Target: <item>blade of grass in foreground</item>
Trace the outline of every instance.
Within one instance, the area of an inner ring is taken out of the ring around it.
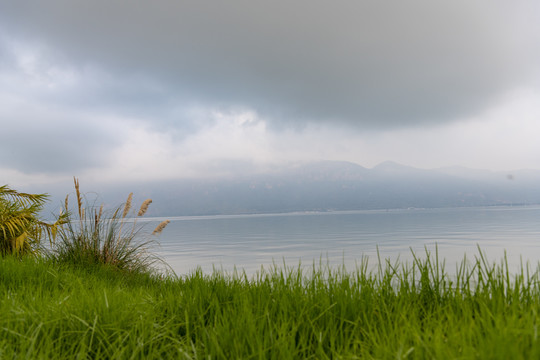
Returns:
[[[296,267],[284,269],[277,266],[261,271],[252,279],[241,273],[229,275],[219,271],[207,275],[199,270],[181,278],[161,277],[146,273],[123,273],[107,267],[72,267],[41,260],[6,258],[0,261],[0,358],[113,358],[117,359],[200,358],[228,359],[237,358],[301,359],[308,358],[361,358],[392,359],[399,358],[532,359],[540,356],[538,333],[540,294],[538,270],[526,267],[512,275],[505,259],[493,264],[481,253],[472,261],[459,264],[455,274],[448,274],[436,253],[415,256],[411,264],[386,261],[374,272],[369,272],[366,259],[355,269],[331,268],[322,263],[311,268]]]

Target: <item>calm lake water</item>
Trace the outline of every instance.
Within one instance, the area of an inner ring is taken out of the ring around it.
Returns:
[[[377,248],[382,259],[412,261],[411,249],[425,258],[425,247],[433,253],[438,246],[439,257],[445,259],[448,271],[455,269],[455,264],[463,259],[465,253],[470,260],[479,254],[478,245],[491,261],[500,261],[506,252],[511,268],[518,268],[521,257],[536,267],[540,259],[540,207],[490,207],[486,208],[419,209],[380,211],[368,211],[225,216],[179,217],[169,218],[171,222],[159,238],[160,248],[153,250],[160,254],[178,275],[188,274],[198,267],[208,274],[215,268],[231,272],[236,268],[245,270],[251,276],[263,267],[268,268],[274,263],[283,267],[284,261],[287,266],[310,265],[321,260],[333,266],[345,265],[348,270],[353,270],[362,257],[368,256],[370,265],[377,265]],[[163,218],[150,218],[145,229],[153,229]]]

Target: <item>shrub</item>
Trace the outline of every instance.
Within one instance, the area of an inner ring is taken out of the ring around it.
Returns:
[[[109,212],[104,210],[102,205],[98,207],[89,203],[80,193],[78,180],[74,178],[77,204],[75,215],[69,210],[68,196],[63,207],[69,220],[58,232],[58,241],[54,247],[53,256],[58,262],[84,266],[91,265],[103,265],[131,272],[152,272],[153,265],[163,260],[147,251],[154,241],[148,237],[140,242],[139,238],[145,236],[142,232],[142,226],[137,224],[137,219],[145,214],[152,200],[148,199],[143,202],[135,218],[128,217],[132,204],[132,192],[128,197],[126,203]]]

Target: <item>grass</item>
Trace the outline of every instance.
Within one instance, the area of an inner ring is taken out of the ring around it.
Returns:
[[[76,194],[76,205],[74,210],[70,209],[68,197],[66,198],[63,210],[66,223],[57,230],[57,238],[54,242],[50,256],[58,263],[66,263],[79,266],[108,266],[127,272],[136,272],[143,273],[150,272],[156,264],[163,261],[148,251],[153,242],[151,235],[145,235],[141,226],[136,221],[146,213],[152,200],[148,199],[143,202],[138,212],[132,217],[128,217],[132,208],[132,199],[133,193],[129,194],[126,203],[111,211],[104,211],[103,205],[98,207],[81,194],[78,180],[74,179]],[[159,233],[168,224],[168,220],[158,225],[154,233]]]
[[[162,277],[148,273],[127,273],[108,266],[76,267],[41,259],[4,257],[0,262],[0,358],[70,358],[152,359],[165,358],[194,359],[456,359],[527,359],[540,357],[538,331],[540,303],[540,285],[538,273],[523,266],[522,271],[512,276],[505,260],[495,265],[481,255],[471,263],[464,261],[452,275],[446,272],[437,255],[416,256],[412,264],[383,261],[377,270],[370,272],[365,260],[352,272],[320,266],[310,269],[273,267],[250,279],[242,274],[227,275],[219,271],[209,275],[196,271],[182,278]]]

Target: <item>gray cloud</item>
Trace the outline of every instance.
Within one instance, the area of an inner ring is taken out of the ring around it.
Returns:
[[[215,3],[172,1],[108,1],[76,2],[68,0],[48,1],[3,1],[0,7],[0,22],[4,32],[19,40],[42,44],[52,50],[61,61],[76,67],[95,67],[113,75],[108,91],[77,95],[91,106],[93,96],[96,104],[107,104],[129,113],[130,109],[174,122],[174,116],[160,116],[160,110],[191,105],[219,107],[241,106],[253,109],[276,122],[337,121],[375,128],[413,125],[446,121],[480,111],[510,89],[526,84],[533,74],[538,75],[537,41],[534,20],[535,2],[519,1],[508,5],[498,1],[474,2],[466,1],[436,2],[424,0],[403,2],[355,1],[325,2],[320,1],[270,2],[263,3],[239,0]],[[131,104],[126,110],[121,104]],[[146,80],[130,82],[135,78]]]
[[[23,114],[19,110],[19,115],[1,114],[3,135],[0,144],[0,168],[12,168],[28,174],[43,173],[63,173],[67,175],[73,175],[77,172],[90,167],[102,167],[108,165],[110,159],[108,155],[118,145],[121,140],[118,135],[87,119],[74,117],[69,118],[56,114],[52,111],[48,113],[42,109],[27,109]]]

